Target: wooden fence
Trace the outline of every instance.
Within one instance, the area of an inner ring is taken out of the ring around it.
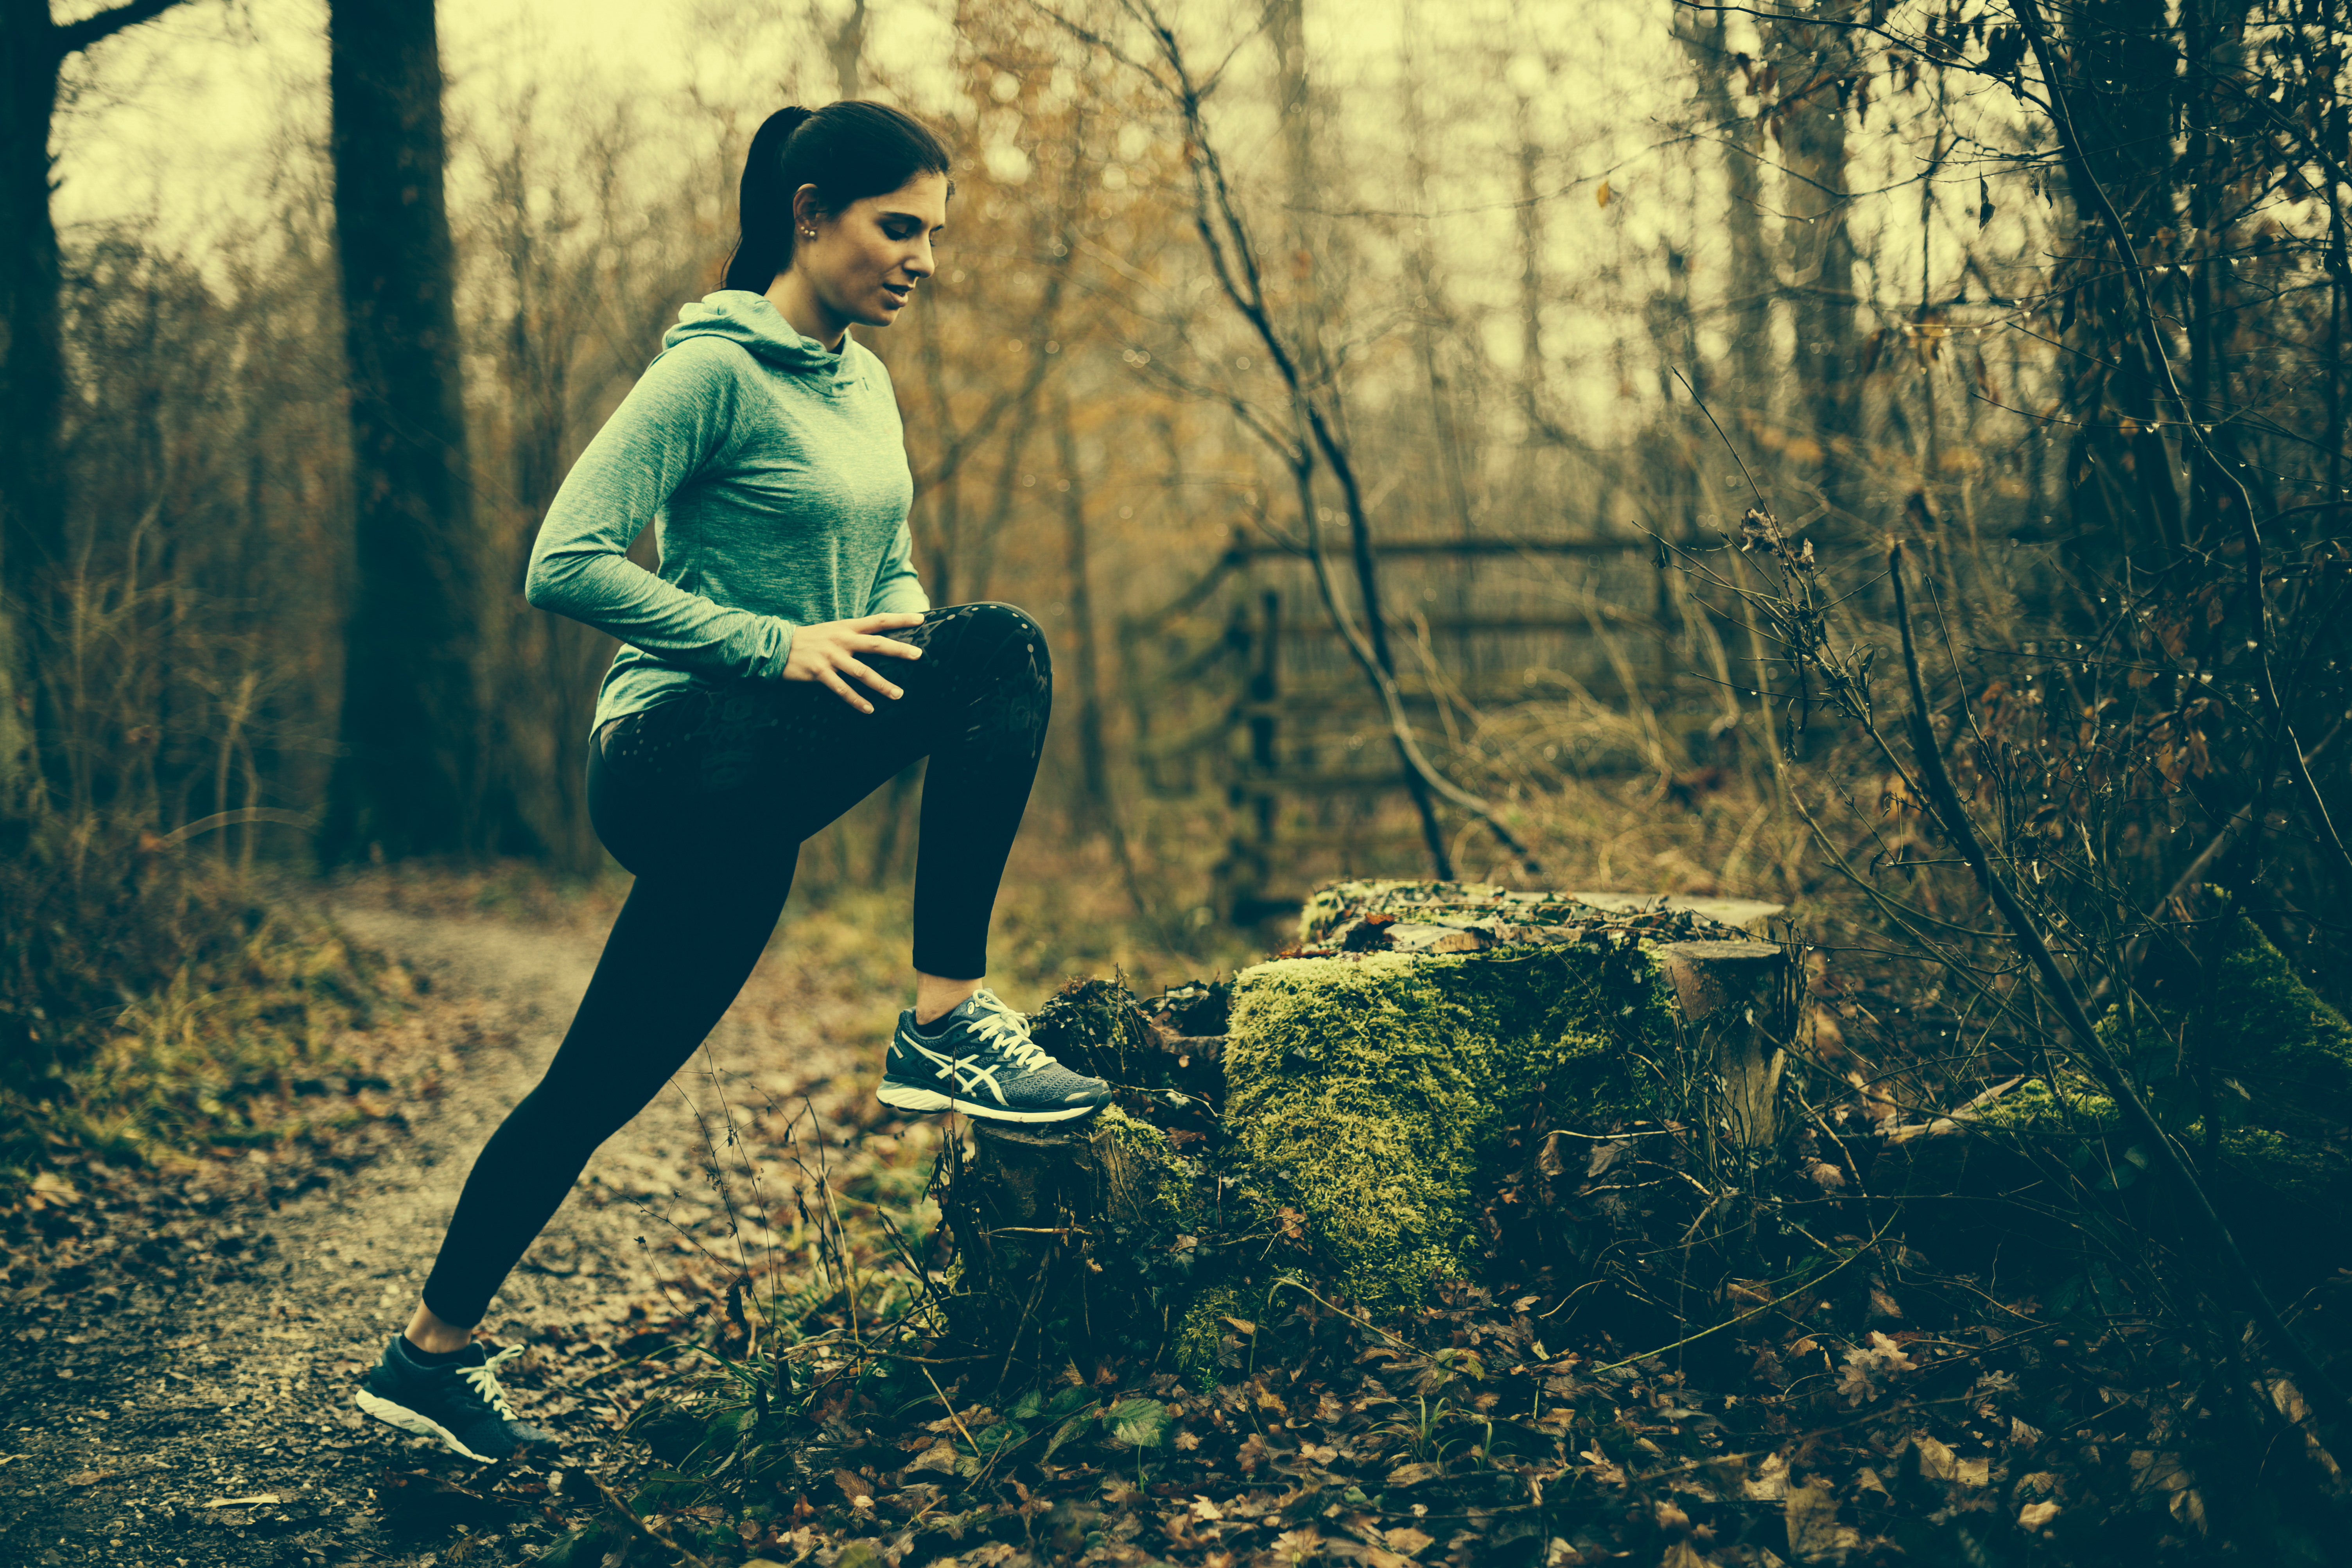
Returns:
[[[1404,782],[1379,699],[1330,622],[1304,552],[1241,533],[1202,576],[1157,609],[1121,624],[1137,751],[1146,788],[1165,798],[1222,794],[1230,819],[1218,879],[1219,911],[1245,925],[1292,909],[1311,881],[1335,874],[1426,874],[1427,859],[1417,833],[1378,823],[1379,808],[1402,797]],[[1673,713],[1690,691],[1686,605],[1651,538],[1622,534],[1542,539],[1486,536],[1388,541],[1373,546],[1402,697],[1425,752],[1439,757],[1476,723],[1517,704],[1580,692],[1617,710]],[[1350,562],[1342,550],[1326,556],[1351,615],[1360,615]],[[1584,757],[1562,761],[1591,772],[1639,763],[1633,758]]]

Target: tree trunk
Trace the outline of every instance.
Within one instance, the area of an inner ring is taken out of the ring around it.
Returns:
[[[1853,205],[1846,190],[1848,83],[1859,69],[1844,34],[1791,24],[1786,28],[1795,47],[1781,70],[1784,91],[1794,77],[1802,94],[1784,131],[1784,153],[1790,174],[1785,200],[1794,298],[1797,390],[1821,450],[1817,469],[1822,498],[1833,519],[1850,515],[1857,500],[1854,482],[1864,468],[1855,407],[1855,249],[1849,225]]]
[[[1728,253],[1725,286],[1728,317],[1730,408],[1748,419],[1772,405],[1769,303],[1776,287],[1762,229],[1763,199],[1759,160],[1744,146],[1754,127],[1736,112],[1730,88],[1733,61],[1726,16],[1718,12],[1703,29],[1693,13],[1676,9],[1676,33],[1698,76],[1700,109],[1706,127],[1726,140],[1724,165],[1727,198],[1724,224]]]
[[[46,0],[0,0],[0,582],[5,596],[0,599],[0,820],[21,819],[37,810],[40,795],[34,737],[40,725],[38,687],[40,609],[63,528],[57,439],[63,384],[58,321],[59,249],[49,209],[49,132],[61,62]]]
[[[62,64],[67,56],[169,10],[179,0],[132,0],[62,26],[52,22],[49,0],[0,0],[0,852],[12,852],[43,804],[37,737],[47,725],[42,683],[46,638],[54,626],[56,568],[63,558],[66,512],[58,434],[66,386],[59,320],[60,257],[50,205],[52,169],[49,143]]]
[[[1071,628],[1074,634],[1074,666],[1078,689],[1077,731],[1085,809],[1098,826],[1110,830],[1112,808],[1104,742],[1096,632],[1091,598],[1085,493],[1074,430],[1075,416],[1066,390],[1055,396],[1057,455],[1063,476],[1058,487],[1063,501]]]
[[[341,742],[320,849],[325,861],[477,852],[490,835],[479,819],[483,710],[475,684],[478,569],[454,296],[453,249],[445,205],[441,79],[432,0],[335,0],[329,16],[335,205],[352,398],[356,583],[349,616]]]

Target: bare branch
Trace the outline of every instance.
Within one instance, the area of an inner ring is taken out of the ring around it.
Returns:
[[[129,0],[124,4],[72,23],[57,26],[51,33],[52,47],[59,58],[84,49],[117,33],[152,19],[179,4],[183,0]]]
[[[1967,860],[2032,966],[2075,1044],[2075,1060],[2094,1078],[2190,1200],[2191,1212],[2221,1251],[2230,1278],[2242,1289],[2272,1343],[2315,1396],[2312,1407],[2331,1447],[2344,1452],[2352,1407],[2330,1373],[2286,1325],[2171,1134],[2163,1128],[2097,1032],[2068,977],[2061,971],[2037,924],[2004,879],[1996,871],[1943,762],[1932,724],[1906,598],[1901,544],[1889,552],[1889,574],[1911,708],[1908,717],[1917,771],[1936,816]]]

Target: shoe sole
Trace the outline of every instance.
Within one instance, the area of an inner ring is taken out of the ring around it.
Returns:
[[[1043,1111],[1023,1111],[954,1097],[937,1090],[886,1082],[877,1092],[883,1103],[896,1109],[925,1113],[957,1110],[980,1119],[1020,1122],[1047,1122],[1072,1120],[1087,1115],[1100,1109],[1100,1105],[1088,1105]]]
[[[409,1433],[436,1438],[453,1451],[478,1463],[497,1463],[496,1459],[472,1450],[446,1428],[428,1416],[362,1388],[354,1397],[357,1407],[368,1415]]]

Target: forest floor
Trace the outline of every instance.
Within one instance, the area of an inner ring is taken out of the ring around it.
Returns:
[[[164,1175],[87,1166],[0,1232],[26,1286],[0,1300],[0,1563],[194,1568],[313,1563],[402,1564],[511,1561],[533,1526],[528,1507],[506,1544],[467,1528],[469,1514],[507,1516],[551,1477],[499,1476],[503,1509],[480,1507],[481,1470],[436,1444],[360,1416],[351,1403],[356,1381],[405,1321],[476,1151],[551,1057],[600,951],[609,903],[486,915],[364,881],[338,889],[332,914],[354,939],[395,953],[431,986],[373,1047],[388,1075],[380,1087],[331,1086],[369,1115],[303,1145]],[[632,1352],[631,1337],[681,1308],[673,1284],[703,1237],[723,1236],[726,1217],[697,1199],[704,1134],[694,1107],[720,1096],[814,1097],[816,1112],[843,1110],[870,1090],[894,1000],[860,984],[864,963],[802,963],[772,951],[709,1046],[667,1094],[611,1141],[493,1304],[484,1339],[528,1348],[500,1372],[521,1413],[561,1432],[570,1465],[605,1460],[622,1412],[590,1385]]]
[[[1213,1388],[1150,1367],[1076,1369],[1011,1403],[944,1361],[841,1348],[890,1315],[886,1230],[927,1252],[929,1178],[949,1128],[894,1120],[872,1094],[902,986],[903,900],[814,900],[782,931],[704,1054],[606,1146],[493,1304],[483,1337],[523,1352],[500,1370],[520,1414],[566,1439],[554,1465],[483,1468],[357,1414],[352,1390],[407,1317],[476,1152],[552,1056],[602,947],[612,896],[383,873],[331,889],[333,919],[421,983],[342,1046],[363,1071],[282,1091],[314,1110],[313,1134],[159,1173],[60,1156],[0,1229],[0,1566],[489,1565],[553,1558],[569,1568],[755,1561],[829,1568],[1088,1562],[1262,1568],[1299,1563],[1727,1564],[1955,1563],[2050,1568],[2229,1561],[2338,1563],[2344,1478],[2302,1431],[2302,1397],[2284,1377],[2202,1359],[2159,1321],[2111,1304],[2116,1275],[2085,1247],[1993,1244],[1993,1263],[1956,1261],[1949,1186],[1914,1191],[1911,1157],[1863,1092],[1825,1111],[1844,1174],[1815,1159],[1783,1208],[1824,1239],[1781,1279],[1730,1279],[1714,1326],[1616,1340],[1538,1289],[1457,1287],[1376,1323],[1301,1286],[1224,1319]],[[782,1469],[702,1482],[679,1474],[705,1430],[660,1384],[706,1349],[750,1362],[730,1336],[725,1280],[759,1272],[793,1284],[798,1403],[785,1414]],[[1034,1009],[1067,968],[1134,976],[1154,955],[1122,946],[1108,915],[1040,892],[1000,910],[1004,994]],[[1616,1183],[1614,1142],[1560,1176],[1569,1188]],[[2349,1270],[2321,1290],[2335,1314],[2352,1295]],[[827,1295],[826,1269],[847,1264],[851,1289]]]

